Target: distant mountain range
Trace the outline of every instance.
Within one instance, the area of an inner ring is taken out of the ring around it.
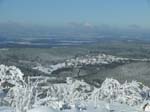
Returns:
[[[87,24],[70,24],[66,26],[62,27],[50,27],[34,25],[26,25],[15,23],[0,23],[0,47],[19,46],[23,46],[23,47],[27,46],[31,47],[38,46],[59,46],[78,45],[84,44],[95,43],[101,41],[110,41],[114,40],[121,41],[125,41],[129,40],[130,41],[136,40],[141,41],[150,40],[150,33],[148,29],[144,29],[135,25],[132,25],[127,28],[122,29],[124,28],[111,27],[107,25],[96,26],[92,26],[86,23]]]

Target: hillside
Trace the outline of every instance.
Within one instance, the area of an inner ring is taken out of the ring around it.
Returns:
[[[11,66],[7,66],[1,65],[0,68],[1,86],[0,84],[1,93],[0,97],[1,101],[1,107],[0,112],[6,112],[11,110],[15,112],[28,112],[32,112],[39,111],[43,108],[43,112],[49,112],[47,111],[54,112],[60,111],[65,112],[73,111],[74,112],[80,111],[89,112],[92,110],[93,112],[102,111],[112,111],[117,112],[122,110],[119,109],[124,109],[125,112],[130,110],[132,112],[132,109],[134,112],[142,110],[141,106],[145,104],[145,102],[149,102],[149,95],[150,89],[146,86],[139,82],[134,81],[130,82],[125,82],[121,85],[117,80],[108,78],[102,83],[100,87],[96,87],[87,83],[83,80],[78,80],[70,77],[66,78],[66,81],[62,83],[53,83],[49,82],[50,77],[40,76],[42,77],[30,77],[29,76],[27,80],[23,79],[24,75],[18,68]],[[41,106],[45,106],[47,107],[40,107]],[[6,106],[9,107],[10,108],[6,108]]]

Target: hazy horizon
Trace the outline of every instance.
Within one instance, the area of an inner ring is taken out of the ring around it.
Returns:
[[[150,16],[150,8],[148,2],[150,1],[146,0],[142,0],[144,1],[138,0],[117,0],[113,1],[105,0],[91,0],[93,1],[87,0],[81,0],[83,1],[77,0],[76,1],[70,0],[66,0],[62,1],[56,0],[46,0],[44,1],[40,0],[34,1],[36,0],[25,0],[27,1],[19,0],[12,0],[14,1],[6,0],[0,0],[0,23],[19,23],[27,25],[33,24],[34,25],[55,26],[63,26],[67,25],[71,23],[76,24],[78,25],[83,24],[86,26],[99,26],[103,24],[105,25],[112,26],[123,27],[132,26],[136,26],[146,28],[150,28],[150,22],[149,24]]]

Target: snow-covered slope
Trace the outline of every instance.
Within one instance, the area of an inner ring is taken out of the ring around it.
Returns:
[[[54,65],[49,65],[49,67],[46,67],[39,64],[35,67],[31,68],[34,69],[35,69],[47,74],[51,74],[54,71],[65,68],[69,68],[74,67],[74,68],[87,65],[104,65],[114,63],[125,63],[129,61],[149,61],[149,59],[137,59],[123,58],[110,55],[102,54],[97,54],[99,55],[89,56],[91,55],[82,56],[66,60],[64,62],[58,63]]]
[[[141,83],[134,81],[130,82],[126,82],[122,84],[118,82],[118,81],[114,79],[108,78],[103,82],[99,88],[93,86],[87,83],[82,80],[78,80],[68,77],[65,83],[57,83],[53,84],[48,81],[48,77],[44,77],[36,80],[36,76],[34,81],[29,77],[27,82],[23,78],[23,74],[18,68],[11,66],[9,67],[4,65],[0,65],[0,75],[1,81],[0,90],[1,90],[0,94],[2,94],[0,98],[0,112],[56,112],[109,112],[111,111],[118,112],[122,111],[127,112],[138,112],[142,110],[140,107],[144,103],[149,101],[150,88],[145,86]],[[14,85],[9,87],[6,92],[2,82],[6,82],[6,81]],[[6,106],[11,108],[5,108]]]
[[[66,60],[64,62],[53,65],[48,66],[50,67],[45,67],[41,65],[39,65],[33,68],[45,73],[50,74],[54,71],[64,68],[76,67],[85,65],[89,65],[102,64],[109,64],[115,62],[123,62],[129,60],[128,58],[123,58],[117,57],[110,55],[100,54],[98,55],[92,56],[88,55],[74,58]]]

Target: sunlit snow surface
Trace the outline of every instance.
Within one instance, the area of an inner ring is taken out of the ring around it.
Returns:
[[[129,107],[128,105],[118,104],[120,103],[115,103],[109,104],[109,109],[108,111],[107,105],[108,105],[107,103],[102,101],[103,102],[99,102],[99,107],[95,108],[92,103],[88,105],[87,109],[85,110],[79,110],[75,108],[67,110],[59,110],[48,107],[43,106],[32,109],[26,112],[142,112],[142,110],[138,107]],[[2,107],[1,109],[0,107],[0,112],[14,112],[13,109],[8,108],[4,107]]]
[[[140,108],[139,110],[139,107],[129,107],[128,105],[118,104],[119,103],[110,104],[110,110],[106,109],[106,105],[105,102],[101,102],[100,105],[101,106],[96,108],[92,105],[94,104],[89,104],[86,110],[80,110],[73,108],[75,109],[65,110],[60,111],[62,110],[53,109],[49,107],[39,107],[32,109],[26,112],[142,112]],[[12,111],[14,110],[8,107],[0,107],[0,112],[14,112],[16,111]]]
[[[0,107],[0,112],[15,112],[12,108],[8,107]]]
[[[142,106],[145,102],[149,102],[150,89],[141,83],[134,81],[121,84],[115,79],[107,79],[102,83],[101,87],[97,88],[87,83],[82,80],[77,80],[69,77],[66,79],[66,83],[60,83],[52,84],[47,81],[47,77],[40,80],[34,81],[28,79],[27,83],[23,78],[24,74],[17,68],[13,66],[0,65],[1,69],[0,70],[0,76],[1,80],[0,87],[0,112],[142,112]],[[13,85],[6,87],[3,85],[7,82]],[[3,90],[8,89],[8,92]]]

